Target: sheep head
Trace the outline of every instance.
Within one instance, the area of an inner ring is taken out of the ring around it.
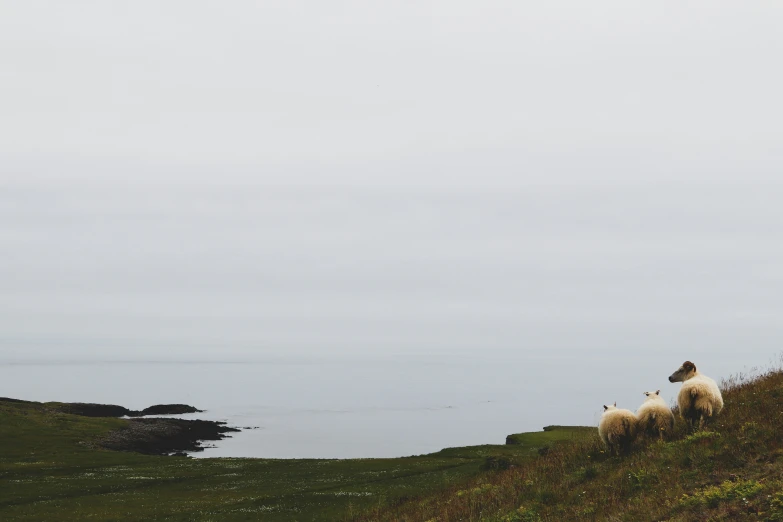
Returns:
[[[669,381],[673,383],[676,382],[683,382],[687,380],[693,376],[696,372],[696,367],[691,361],[686,361],[669,377]]]

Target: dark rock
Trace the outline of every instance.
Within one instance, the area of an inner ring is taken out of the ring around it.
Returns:
[[[145,454],[158,455],[168,455],[174,452],[197,451],[203,451],[202,440],[221,440],[226,437],[225,433],[240,430],[226,426],[224,422],[197,420],[190,420],[163,418],[155,419],[130,419],[127,427],[110,432],[107,436],[99,441],[100,446],[107,449],[122,451],[133,451]]]
[[[183,404],[163,404],[161,405],[156,405],[146,408],[139,413],[142,415],[168,415],[192,413],[200,413],[204,411],[191,406]]]

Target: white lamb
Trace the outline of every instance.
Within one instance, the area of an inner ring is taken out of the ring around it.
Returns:
[[[604,405],[604,412],[600,420],[598,429],[600,437],[611,455],[615,454],[626,453],[635,439],[637,430],[637,420],[634,414],[630,411],[626,409],[618,409],[615,404],[610,406]]]
[[[698,372],[695,365],[688,360],[668,378],[670,382],[684,382],[678,396],[678,404],[681,417],[689,422],[692,430],[698,421],[699,430],[703,428],[707,420],[719,414],[724,404],[720,390],[714,380]]]
[[[660,397],[660,390],[653,392],[643,392],[648,397],[638,409],[636,414],[638,422],[638,431],[645,433],[650,436],[657,435],[662,441],[664,437],[672,436],[675,420],[673,413],[662,397]]]

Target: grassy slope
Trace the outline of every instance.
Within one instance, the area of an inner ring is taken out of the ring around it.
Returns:
[[[544,456],[512,469],[471,479],[466,483],[389,508],[381,509],[358,520],[435,521],[463,520],[518,521],[611,520],[618,521],[672,520],[677,521],[783,520],[783,371],[774,370],[752,379],[738,375],[723,384],[725,407],[720,417],[704,431],[688,435],[680,422],[672,442],[640,441],[630,456],[609,458],[604,452],[595,434],[584,436],[570,443],[556,446]]]
[[[565,429],[518,435],[516,445],[491,445],[446,449],[430,455],[392,459],[315,460],[243,459],[194,459],[149,456],[95,449],[88,442],[112,430],[123,427],[127,421],[119,419],[82,417],[55,412],[51,406],[0,401],[0,520],[115,520],[119,519],[196,520],[340,520],[360,511],[376,511],[388,503],[398,504],[411,497],[461,484],[475,476],[496,474],[481,471],[487,460],[501,467],[522,463],[537,456],[537,447],[573,438],[575,432]]]

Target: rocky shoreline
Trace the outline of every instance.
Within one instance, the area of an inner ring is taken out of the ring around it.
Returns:
[[[118,451],[128,451],[151,455],[187,456],[186,452],[204,451],[203,441],[218,441],[230,436],[225,434],[232,432],[239,432],[240,429],[227,426],[225,422],[202,420],[188,420],[165,417],[145,418],[137,418],[149,415],[173,415],[204,412],[194,407],[183,404],[162,404],[151,406],[142,410],[131,410],[119,405],[90,403],[61,403],[57,402],[45,403],[0,397],[0,401],[33,404],[47,411],[89,417],[128,417],[126,426],[112,431],[105,436],[89,443],[102,448]]]
[[[142,419],[129,419],[129,424],[127,428],[114,430],[96,443],[106,449],[121,451],[132,451],[145,454],[160,455],[186,456],[186,452],[194,452],[203,451],[202,441],[215,441],[225,439],[227,432],[239,432],[238,428],[228,427],[224,422],[200,420],[188,420],[168,418],[146,418]]]

